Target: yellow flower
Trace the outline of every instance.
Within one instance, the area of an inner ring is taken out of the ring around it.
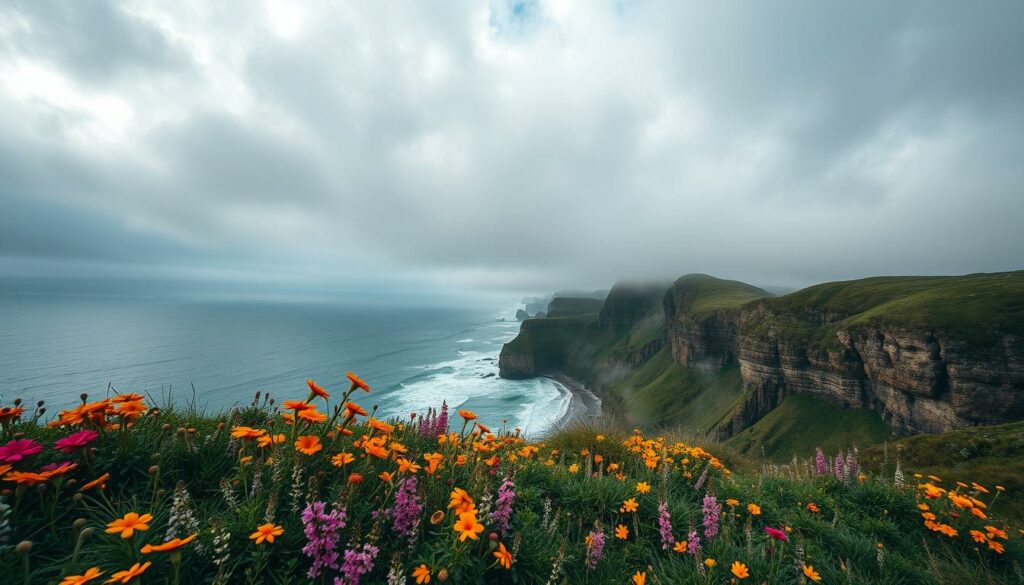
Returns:
[[[333,466],[342,467],[354,461],[354,456],[350,453],[345,452],[341,452],[332,457],[331,462]]]
[[[149,514],[144,514],[140,515],[134,512],[130,512],[120,519],[116,519],[108,524],[105,532],[113,534],[120,533],[121,539],[127,539],[132,537],[135,531],[146,531],[149,527],[148,523],[152,521],[153,517]]]
[[[757,516],[761,514],[761,509],[759,505],[751,503],[746,506],[748,512],[752,515]]]
[[[284,531],[283,527],[274,525],[270,523],[267,523],[257,527],[256,531],[251,534],[249,538],[255,540],[256,544],[261,544],[265,541],[271,543],[273,543],[276,536],[282,535]]]
[[[822,579],[819,573],[810,565],[805,565],[802,569],[804,575],[811,581],[816,583],[821,581]]]
[[[650,492],[650,487],[648,483],[644,482],[639,482],[636,486],[636,491],[641,494],[645,494]]]
[[[418,585],[429,583],[431,579],[431,575],[429,567],[425,564],[421,564],[413,570],[412,575]]]
[[[748,567],[745,564],[738,561],[734,561],[731,566],[731,573],[738,579],[746,579],[749,575]]]
[[[711,568],[715,567],[717,563],[715,559],[711,558],[704,559],[704,563],[706,567]]]
[[[569,472],[574,474],[578,472],[579,470],[579,465],[575,463],[572,463],[568,468]]]
[[[726,500],[726,504],[731,507],[735,507],[739,505],[739,500],[732,498],[730,498]]]
[[[99,567],[92,567],[84,573],[80,575],[71,575],[67,576],[61,581],[59,585],[84,585],[102,575],[102,571],[100,571]]]
[[[638,509],[638,504],[635,498],[631,498],[623,502],[623,504],[620,508],[620,512],[636,512]]]

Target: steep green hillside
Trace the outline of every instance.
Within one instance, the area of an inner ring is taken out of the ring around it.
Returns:
[[[549,302],[547,316],[550,318],[570,317],[588,315],[596,315],[600,311],[604,301],[599,299],[558,297]]]
[[[738,281],[720,279],[704,274],[689,274],[677,279],[675,284],[677,311],[691,313],[709,311],[719,309],[737,308],[750,301],[771,296],[771,294],[757,287]]]
[[[767,458],[778,461],[787,461],[795,455],[805,457],[813,453],[818,445],[831,455],[854,446],[861,448],[883,442],[892,438],[890,429],[875,412],[864,410],[843,410],[823,400],[806,395],[790,395],[780,405],[752,426],[725,442],[739,451],[753,455],[763,454]]]

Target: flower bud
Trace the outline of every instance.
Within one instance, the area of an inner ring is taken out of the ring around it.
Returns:
[[[76,531],[80,531],[87,525],[87,520],[83,518],[78,518],[73,522],[73,526]]]
[[[82,501],[84,497],[82,493],[76,493],[72,496],[72,500],[76,503],[78,503]]]
[[[437,573],[437,577],[438,581],[443,582],[447,581],[449,575],[447,569],[443,568]]]
[[[157,465],[151,465],[148,471],[150,475],[155,475],[160,472],[159,471],[159,466]]]
[[[18,554],[28,554],[31,550],[33,546],[33,541],[25,540],[20,542],[15,549]]]

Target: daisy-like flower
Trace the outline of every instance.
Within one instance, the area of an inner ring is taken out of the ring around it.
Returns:
[[[330,397],[329,392],[324,389],[318,385],[311,379],[307,379],[306,383],[309,388],[311,393],[310,396],[311,399],[314,395],[322,398],[326,400]]]
[[[87,583],[100,577],[103,573],[98,567],[92,567],[80,575],[70,575],[63,578],[59,585],[84,585]]]
[[[476,419],[477,415],[472,411],[464,409],[459,409],[458,414],[467,421],[471,421]]]
[[[443,455],[439,453],[429,453],[422,456],[428,463],[426,470],[426,474],[433,474],[437,469],[443,459]]]
[[[649,493],[651,488],[649,484],[645,482],[639,482],[636,486],[637,493],[644,494]]]
[[[124,517],[111,521],[107,526],[106,533],[115,534],[119,533],[122,539],[128,539],[132,537],[136,531],[145,531],[149,529],[149,523],[153,518],[151,514],[140,514],[133,512],[128,512]]]
[[[152,563],[148,561],[144,563],[136,563],[126,570],[119,571],[112,574],[111,578],[106,581],[106,583],[118,583],[125,584],[144,573]]]
[[[354,455],[350,453],[345,452],[341,452],[333,456],[331,460],[332,465],[339,467],[343,467],[348,464],[354,461]]]
[[[749,571],[747,566],[743,563],[735,560],[732,564],[730,569],[732,574],[738,579],[745,579],[749,577]]]
[[[356,403],[352,402],[346,402],[344,406],[347,413],[351,418],[357,415],[362,416],[368,416],[368,412]]]
[[[267,523],[257,527],[255,532],[252,533],[249,537],[250,540],[254,540],[257,544],[261,544],[265,541],[271,543],[273,543],[276,536],[282,535],[284,531],[283,527],[268,523]]]
[[[245,426],[234,426],[231,431],[231,437],[237,439],[249,440],[256,439],[267,434],[267,431],[263,429],[256,429]]]
[[[103,475],[83,485],[78,491],[87,491],[96,487],[105,487],[106,482],[110,479],[110,473],[104,473]]]
[[[746,508],[749,513],[754,516],[757,516],[761,514],[761,507],[757,504],[749,503]]]
[[[616,538],[623,540],[627,539],[629,534],[629,529],[624,525],[620,524],[615,527],[615,534]]]
[[[68,454],[83,448],[100,436],[95,430],[81,430],[56,441],[54,445],[56,449]]]
[[[512,562],[512,554],[508,551],[503,543],[499,543],[499,549],[492,554],[497,560],[500,565],[506,569],[510,569]]]
[[[148,544],[142,547],[141,552],[143,554],[149,554],[153,552],[171,552],[179,549],[193,541],[198,536],[195,533],[184,538],[176,538],[166,542],[156,545]]]
[[[357,388],[361,389],[366,392],[370,392],[372,388],[368,384],[356,375],[350,371],[346,373],[346,377],[348,378],[351,383],[351,389],[353,390]]]
[[[295,449],[298,451],[307,455],[312,455],[322,450],[323,446],[318,436],[314,435],[303,435],[298,437],[295,443]]]
[[[285,410],[297,411],[301,411],[309,409],[314,409],[315,406],[304,401],[287,400],[282,403],[282,408]]]
[[[646,572],[637,571],[631,578],[631,583],[634,585],[645,585],[646,581]]]
[[[0,447],[0,463],[16,463],[43,450],[43,446],[35,441],[28,439],[14,439]]]
[[[620,512],[636,512],[638,509],[638,502],[633,498],[629,498],[628,500],[624,501],[622,506],[620,508]]]
[[[418,585],[422,585],[430,582],[431,578],[431,573],[429,567],[425,564],[421,564],[412,571],[412,576],[417,584]]]
[[[454,509],[458,515],[475,509],[475,501],[470,497],[466,491],[461,488],[455,487],[450,494],[450,501],[447,509]]]
[[[321,423],[327,420],[327,415],[313,408],[302,410],[297,412],[297,417],[312,424],[316,424]]]
[[[821,575],[810,565],[804,565],[802,569],[804,576],[813,582],[817,583],[821,581],[822,579]]]
[[[283,434],[271,435],[267,434],[269,435],[264,435],[257,438],[257,444],[261,447],[267,447],[271,445],[283,443],[286,439],[286,436]]]
[[[478,540],[478,534],[484,531],[484,526],[478,522],[475,511],[470,511],[459,514],[459,520],[453,525],[453,530],[459,533],[459,542],[464,541],[468,538],[474,540]]]

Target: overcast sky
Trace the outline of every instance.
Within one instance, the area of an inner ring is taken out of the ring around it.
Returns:
[[[606,286],[615,280],[705,272],[767,285],[793,286],[877,274],[947,274],[1024,268],[1024,2],[721,2],[564,0],[537,2],[347,1],[306,5],[292,0],[171,2],[6,0],[0,8],[0,276],[140,276],[328,284],[368,282],[526,291]]]

